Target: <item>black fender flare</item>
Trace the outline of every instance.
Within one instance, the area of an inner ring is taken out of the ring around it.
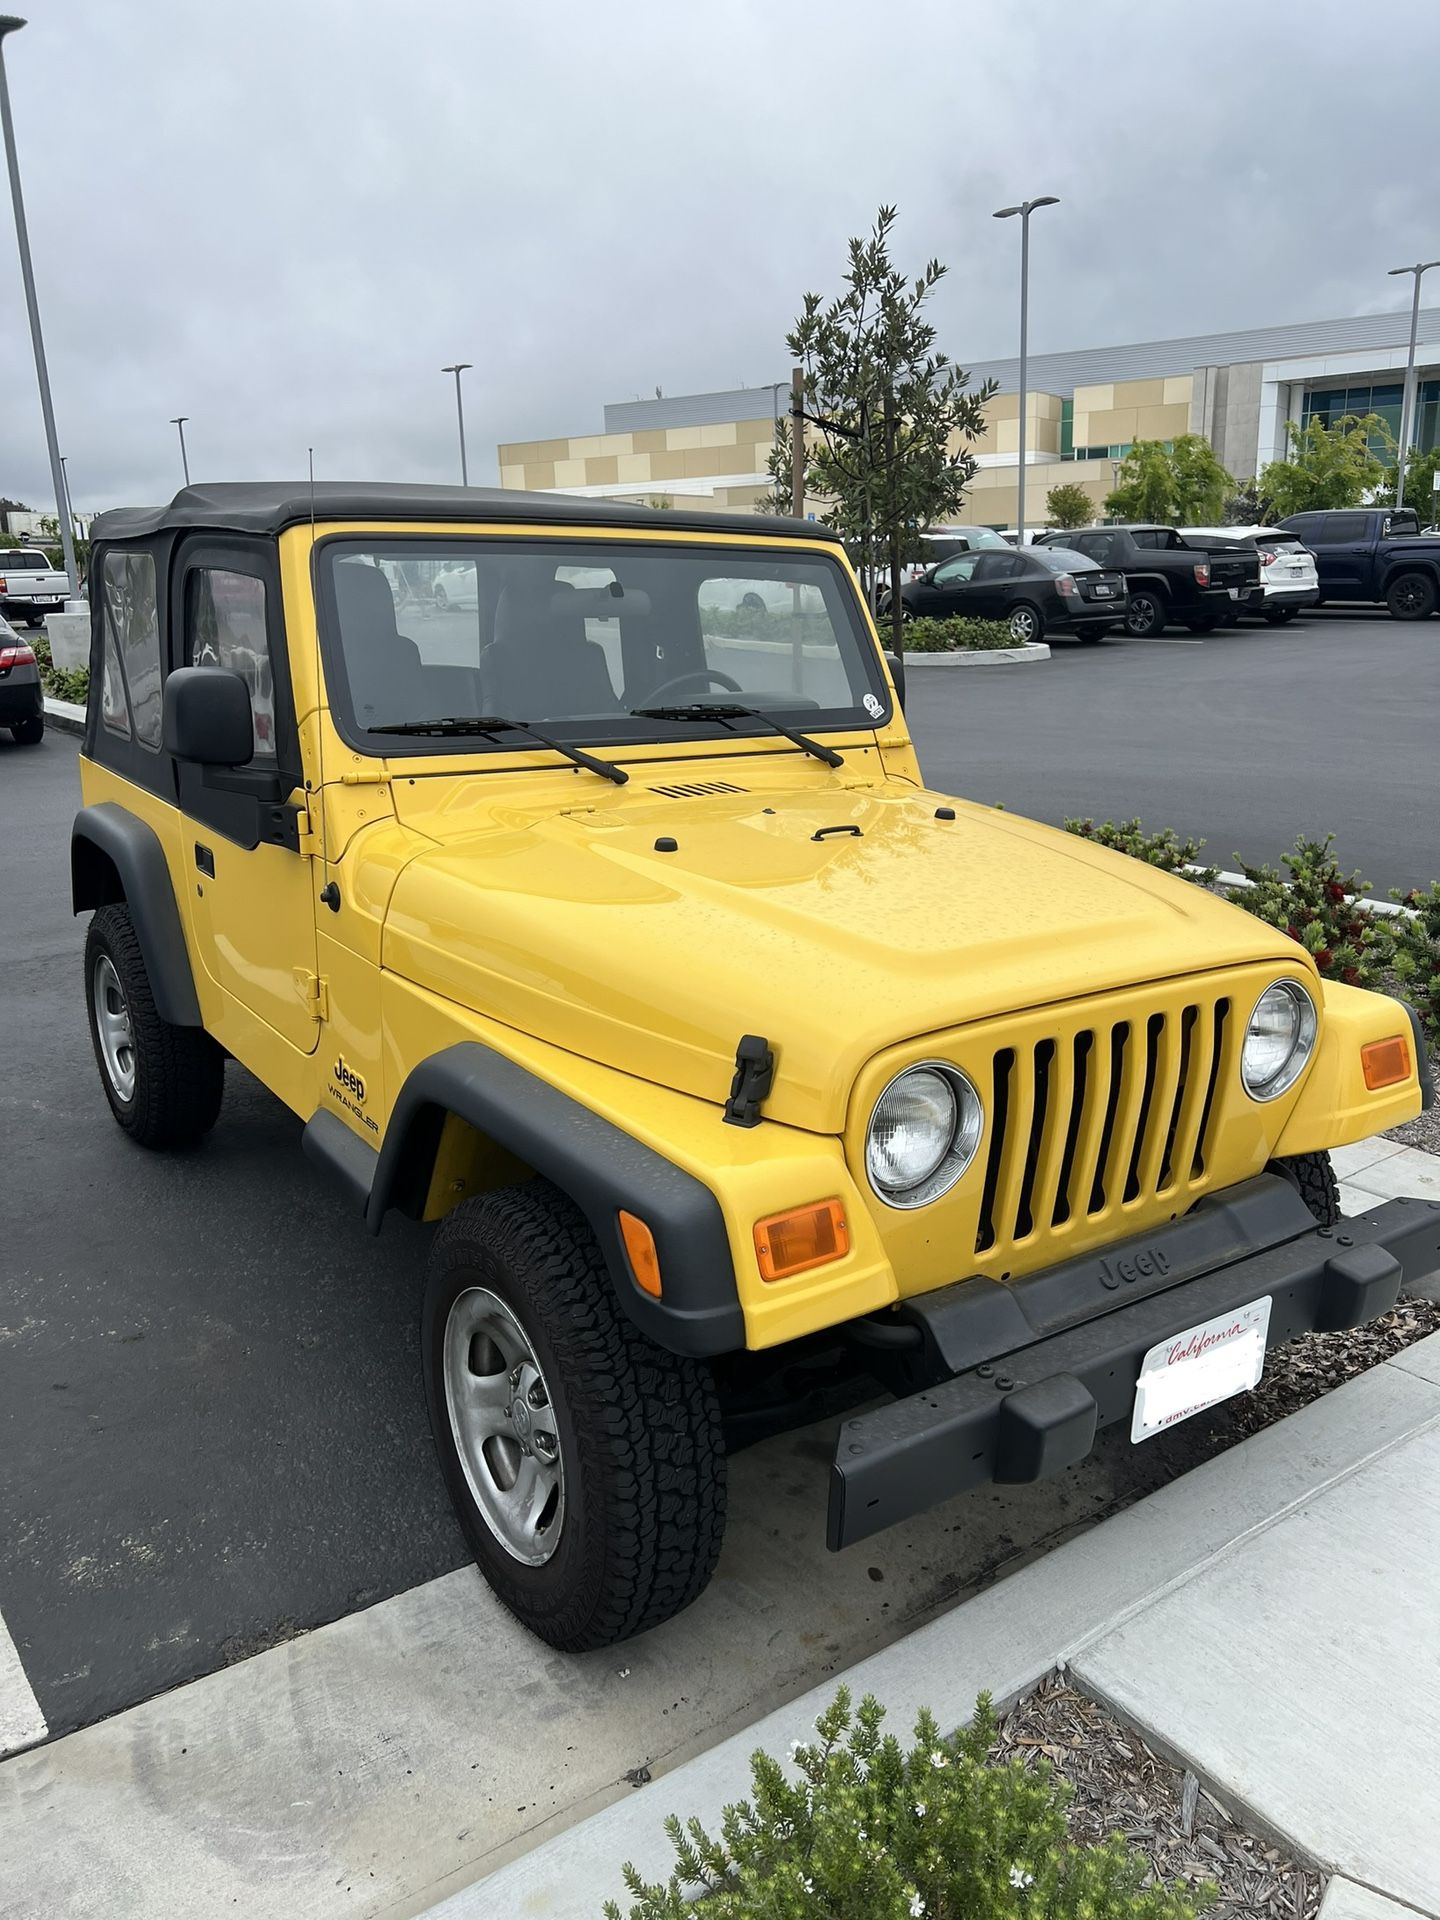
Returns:
[[[419,1064],[408,1077],[393,1107],[365,1203],[366,1222],[375,1232],[392,1205],[419,1217],[446,1114],[454,1114],[503,1147],[568,1195],[583,1211],[603,1253],[622,1305],[640,1330],[662,1347],[687,1355],[712,1356],[745,1348],[745,1324],[724,1217],[715,1194],[703,1182],[538,1076],[479,1042],[459,1042]],[[637,1286],[625,1249],[617,1214],[622,1207],[644,1220],[654,1235],[664,1292],[658,1299]]]
[[[203,1022],[168,863],[158,837],[150,826],[112,801],[83,807],[74,818],[71,839],[72,913],[77,914],[109,904],[124,904],[135,927],[157,1010],[163,1019],[175,1026],[200,1027]],[[118,876],[118,893],[112,875]]]

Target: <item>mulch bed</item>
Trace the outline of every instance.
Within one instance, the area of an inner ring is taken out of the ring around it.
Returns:
[[[1244,1829],[1192,1774],[1155,1755],[1140,1737],[1055,1673],[1022,1698],[1000,1720],[995,1751],[999,1760],[1018,1756],[1031,1768],[1043,1757],[1074,1793],[1066,1812],[1070,1835],[1078,1843],[1094,1844],[1116,1834],[1148,1861],[1152,1880],[1176,1888],[1211,1880],[1221,1892],[1207,1913],[1220,1920],[1313,1920],[1325,1891],[1325,1875]]]

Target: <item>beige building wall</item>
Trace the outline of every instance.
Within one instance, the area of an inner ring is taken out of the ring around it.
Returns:
[[[770,419],[751,419],[733,422],[501,444],[497,450],[502,487],[532,490],[617,486],[662,490],[667,482],[765,474],[774,430]]]
[[[1173,440],[1189,431],[1193,380],[1191,375],[1178,376],[1076,387],[1074,394],[1073,447],[1128,445],[1137,440]]]

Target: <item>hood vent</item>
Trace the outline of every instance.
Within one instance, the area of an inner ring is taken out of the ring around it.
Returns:
[[[696,782],[698,783],[662,785],[653,787],[651,791],[669,797],[685,797],[742,793],[749,790],[726,782]]]

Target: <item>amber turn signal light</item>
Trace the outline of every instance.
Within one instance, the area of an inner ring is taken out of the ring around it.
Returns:
[[[625,1210],[619,1210],[618,1215],[622,1236],[632,1273],[640,1289],[655,1298],[661,1298],[662,1288],[659,1262],[653,1234],[647,1223]]]
[[[764,1281],[776,1281],[846,1256],[850,1249],[848,1227],[840,1199],[834,1198],[769,1217],[755,1224],[754,1241],[760,1273]]]
[[[1368,1043],[1361,1047],[1361,1056],[1364,1079],[1368,1089],[1377,1090],[1403,1082],[1412,1076],[1410,1046],[1405,1036],[1395,1036],[1384,1040]]]

